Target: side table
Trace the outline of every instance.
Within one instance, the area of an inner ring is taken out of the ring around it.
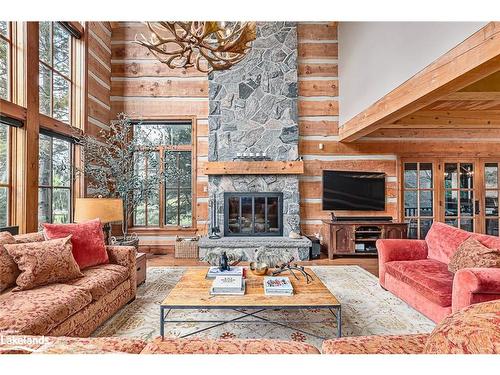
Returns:
[[[136,256],[137,277],[137,286],[138,286],[146,281],[146,254],[144,253],[137,253]]]

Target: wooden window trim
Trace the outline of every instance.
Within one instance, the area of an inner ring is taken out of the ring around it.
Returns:
[[[26,108],[6,100],[2,99],[0,99],[0,112],[1,114],[24,122],[26,119],[26,112],[27,112]]]
[[[133,226],[133,214],[129,222],[130,225],[129,230],[140,234],[168,234],[172,235],[177,234],[182,235],[191,234],[195,235],[198,231],[197,218],[197,190],[196,192],[198,170],[197,155],[197,116],[148,116],[133,121],[163,121],[167,122],[182,121],[191,122],[192,130],[191,146],[187,146],[191,150],[192,168],[191,194],[192,196],[192,223],[191,227],[173,226],[152,227],[138,226]],[[186,145],[180,146],[166,146],[173,150],[180,150],[185,149]],[[160,203],[164,203],[161,195],[165,194],[163,184],[160,187]],[[165,210],[161,209],[160,212],[160,225],[163,225],[164,219],[162,212]]]

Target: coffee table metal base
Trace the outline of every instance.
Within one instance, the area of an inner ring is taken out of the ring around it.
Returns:
[[[180,337],[184,338],[231,323],[272,324],[287,328],[324,340],[329,338],[320,336],[292,326],[288,323],[293,323],[297,322],[304,323],[304,321],[286,321],[287,325],[281,321],[269,319],[256,315],[264,311],[280,309],[285,310],[304,310],[321,308],[330,311],[337,321],[337,337],[341,337],[341,326],[342,322],[341,315],[341,305],[331,306],[299,307],[283,306],[273,306],[245,308],[229,307],[213,307],[215,308],[203,307],[206,309],[219,310],[223,309],[235,311],[243,315],[227,320],[171,320],[167,319],[169,314],[174,310],[196,309],[200,307],[188,306],[183,307],[162,305],[160,307],[160,334],[163,341],[164,337],[165,324],[172,323],[212,323],[213,325],[191,332]],[[322,322],[308,321],[309,324],[317,324]],[[255,318],[251,320],[244,320],[250,317]],[[246,310],[255,310],[251,312],[246,312]]]

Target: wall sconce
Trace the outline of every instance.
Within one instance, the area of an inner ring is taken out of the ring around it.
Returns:
[[[320,150],[324,150],[324,144],[323,143],[319,143],[318,147]]]

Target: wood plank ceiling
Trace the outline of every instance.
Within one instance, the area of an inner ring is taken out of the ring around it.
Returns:
[[[371,133],[365,138],[452,138],[473,140],[500,141],[500,70],[456,92],[447,95],[427,106],[409,115],[405,116],[391,124],[385,125]]]
[[[500,141],[500,23],[492,22],[479,31],[362,112],[342,126],[339,132],[340,140],[344,142],[362,141],[376,138],[380,140],[416,139],[454,139],[476,141]]]

